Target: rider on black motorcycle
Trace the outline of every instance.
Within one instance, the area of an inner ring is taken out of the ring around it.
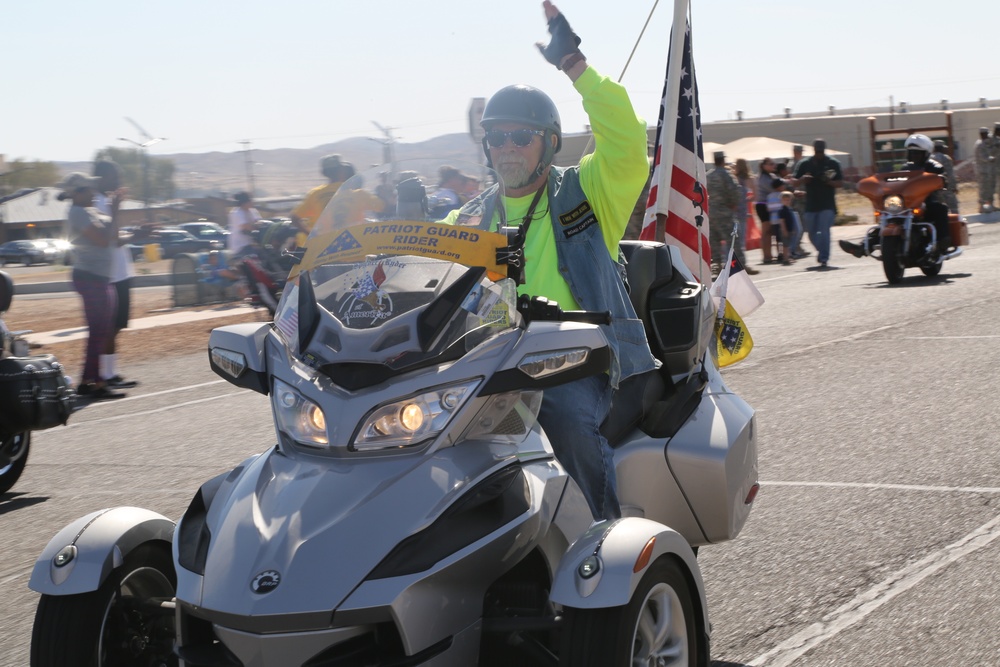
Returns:
[[[945,176],[945,167],[939,162],[929,157],[934,150],[934,142],[924,134],[912,134],[906,139],[904,146],[907,150],[907,162],[900,171],[920,171]],[[925,218],[934,225],[937,233],[937,251],[942,254],[947,252],[951,245],[949,222],[948,218],[949,210],[944,200],[944,190],[943,189],[929,195],[925,201]],[[864,245],[841,240],[839,244],[843,250],[859,258],[865,255]],[[880,228],[874,227],[869,233],[868,246],[873,247],[879,244]]]

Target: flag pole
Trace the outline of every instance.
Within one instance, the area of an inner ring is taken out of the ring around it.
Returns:
[[[697,237],[698,273],[698,281],[706,292],[709,288],[704,281],[702,256],[704,240],[701,227],[704,223],[704,204],[707,199],[707,194],[700,185],[701,179],[696,178],[696,192],[700,195],[700,199],[691,203],[700,210],[695,216]],[[693,100],[698,101],[697,80],[693,73],[694,65],[693,26],[690,4],[688,0],[675,0],[675,26],[678,25],[678,10],[677,5],[684,5],[682,18],[686,31],[691,32],[688,36],[691,57]],[[702,350],[702,340],[703,318],[699,316],[696,331],[698,350],[696,358],[701,360],[703,370],[707,348]],[[696,156],[699,138],[698,133],[698,116],[700,112],[699,105],[695,104],[692,108],[693,112],[691,116],[692,131]],[[704,155],[701,155],[702,169],[704,169]],[[673,142],[671,142],[671,153],[673,150]],[[683,46],[683,39],[679,40]],[[671,48],[673,51],[673,40]],[[659,225],[657,231],[659,233]]]
[[[660,0],[654,0],[653,5],[636,41],[617,80],[618,83],[621,83],[635,53],[642,39]],[[580,159],[587,155],[594,143],[594,138],[592,133],[581,154]]]
[[[669,76],[665,89],[664,108],[669,111],[664,116],[664,123],[660,134],[664,139],[659,147],[661,151],[665,151],[660,157],[661,168],[673,168],[676,130],[678,121],[676,112],[679,100],[681,80],[681,65],[683,58],[684,37],[688,10],[688,0],[675,0],[673,21],[671,30],[670,51],[668,55],[668,64],[673,63],[674,67],[668,67]],[[655,239],[661,243],[665,242],[666,214],[657,213]],[[664,180],[668,184],[670,180],[669,174]]]

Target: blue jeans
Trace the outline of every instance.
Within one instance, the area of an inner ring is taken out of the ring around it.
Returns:
[[[817,260],[822,263],[828,262],[830,257],[830,234],[836,215],[835,210],[825,210],[816,212],[805,212],[805,224],[810,240],[818,252]]]
[[[600,426],[610,409],[613,392],[607,374],[602,374],[544,390],[542,405],[538,419],[552,446],[556,457],[581,489],[595,519],[618,519],[621,513],[617,492],[617,487],[612,448],[600,432]]]

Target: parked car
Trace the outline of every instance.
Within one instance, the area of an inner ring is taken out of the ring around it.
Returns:
[[[181,253],[197,253],[217,249],[225,248],[225,243],[217,240],[197,238],[187,231],[177,228],[163,228],[152,232],[149,241],[160,245],[162,258],[172,258]]]
[[[179,224],[177,227],[190,233],[198,239],[216,240],[222,242],[225,246],[230,232],[216,223],[204,220]]]
[[[12,263],[21,263],[27,266],[37,263],[52,263],[57,261],[57,250],[45,242],[34,240],[18,240],[7,242],[0,246],[0,266]]]
[[[68,265],[72,263],[72,245],[67,239],[49,238],[36,239],[39,242],[45,243],[56,250],[56,254],[55,261]]]

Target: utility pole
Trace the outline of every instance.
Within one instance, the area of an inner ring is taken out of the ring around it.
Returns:
[[[144,141],[140,142],[124,137],[119,137],[118,140],[130,143],[137,147],[142,163],[143,185],[143,193],[146,223],[152,221],[150,206],[149,169],[148,147],[166,139],[162,137],[154,138],[136,122],[128,117],[124,118],[138,130]]]
[[[248,192],[252,197],[254,194],[255,186],[253,168],[251,142],[250,140],[244,140],[237,143],[244,145],[245,160],[245,164],[248,186]]]

